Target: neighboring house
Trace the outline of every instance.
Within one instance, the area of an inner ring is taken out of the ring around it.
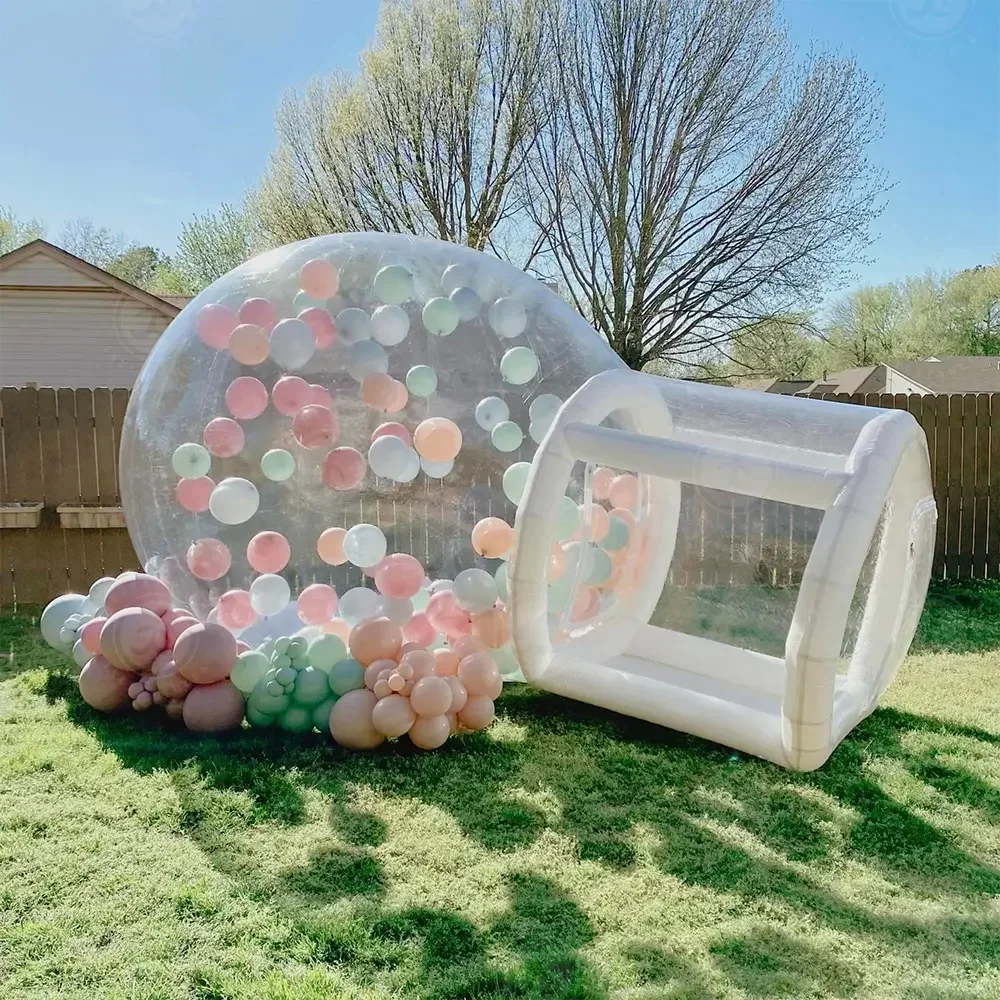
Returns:
[[[162,298],[142,290],[45,241],[38,239],[0,257],[0,384],[9,386],[102,387],[131,387],[153,344],[188,300],[183,297]]]
[[[823,379],[772,380],[746,387],[768,392],[794,395],[813,395],[831,393],[947,394],[1000,392],[1000,357],[957,356],[916,360],[894,361],[832,373],[825,373]]]

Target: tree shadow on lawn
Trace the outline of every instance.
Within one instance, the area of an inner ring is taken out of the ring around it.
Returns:
[[[863,934],[912,960],[934,957],[1000,967],[1000,929],[984,920],[955,918],[931,922],[901,914],[882,915],[829,889],[805,867],[843,858],[861,862],[889,882],[926,898],[950,893],[975,905],[1000,892],[1000,874],[965,852],[947,835],[890,796],[873,776],[871,763],[901,766],[949,799],[996,819],[1000,795],[975,775],[907,746],[910,732],[1000,747],[1000,735],[892,709],[881,709],[860,725],[819,772],[796,774],[685,735],[524,688],[507,691],[499,706],[505,735],[469,734],[428,755],[400,743],[369,754],[344,753],[326,739],[250,729],[230,737],[194,737],[153,718],[99,716],[81,702],[70,679],[50,674],[49,697],[65,700],[68,715],[137,772],[167,771],[179,793],[185,829],[219,870],[257,888],[254,895],[273,900],[276,894],[294,900],[297,925],[322,961],[348,960],[370,970],[420,961],[414,980],[425,997],[601,997],[603,988],[578,952],[594,936],[584,912],[553,883],[529,872],[510,881],[511,911],[495,926],[479,930],[457,912],[429,909],[387,911],[384,905],[385,875],[372,851],[388,834],[381,819],[351,807],[351,789],[361,787],[434,805],[453,817],[463,832],[489,850],[503,852],[533,843],[547,827],[574,839],[580,860],[626,871],[641,862],[636,828],[652,831],[651,859],[664,873],[753,907],[767,900],[846,934]],[[709,956],[717,972],[750,996],[800,996],[820,985],[833,996],[851,996],[858,986],[854,972],[833,959],[803,956],[807,946],[775,932],[713,943]],[[220,846],[225,823],[292,825],[303,821],[305,792],[321,792],[330,803],[330,822],[350,847],[320,851],[303,869],[286,874],[249,873]],[[700,999],[712,995],[700,969],[685,958],[647,950],[633,960],[639,978],[670,977],[659,995]],[[359,903],[355,919],[330,923],[316,914],[332,900],[349,896]],[[499,969],[487,956],[497,946],[518,955],[518,971]],[[248,811],[233,818],[224,802],[234,790],[251,803]],[[542,792],[557,804],[553,814],[531,804],[531,791]]]

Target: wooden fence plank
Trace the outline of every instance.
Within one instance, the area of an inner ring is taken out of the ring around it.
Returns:
[[[938,521],[933,568],[934,576],[945,576],[947,564],[947,538],[949,513],[948,492],[948,467],[951,441],[950,434],[950,396],[940,395],[934,398],[936,437],[935,462],[932,476],[938,509]]]
[[[973,436],[975,472],[974,530],[970,553],[972,565],[972,575],[977,578],[986,578],[988,569],[988,516],[989,494],[989,411],[990,399],[987,394],[978,394],[974,397],[975,403],[975,431]]]
[[[1000,393],[993,393],[990,398],[990,490],[988,524],[989,543],[988,548],[988,574],[993,579],[1000,579]]]
[[[58,410],[55,389],[43,388],[38,391],[39,434],[41,447],[41,469],[43,484],[43,495],[46,505],[38,538],[39,548],[44,549],[47,576],[44,590],[38,597],[39,602],[45,602],[53,595],[69,590],[69,579],[66,567],[63,533],[55,509],[61,501],[60,488],[61,479],[59,453]]]
[[[948,489],[949,518],[946,545],[946,571],[949,579],[960,579],[961,562],[960,557],[962,512],[961,507],[962,445],[963,397],[955,395],[951,400],[948,431],[949,436]]]
[[[94,392],[89,389],[76,389],[76,429],[78,442],[81,502],[85,504],[95,504],[100,502],[95,426]],[[104,574],[104,564],[101,533],[100,529],[77,529],[83,541],[85,567],[88,578],[93,581]]]
[[[976,395],[970,393],[962,396],[962,421],[961,514],[961,522],[959,548],[959,572],[962,579],[972,577],[973,557],[972,549],[974,537],[976,477]]]
[[[77,433],[76,392],[72,389],[59,388],[56,393],[58,416],[60,468],[59,485],[59,503],[81,503],[79,439]],[[87,573],[83,532],[62,530],[66,565],[70,588],[75,591],[87,588],[95,577],[89,578]]]
[[[100,388],[93,391],[95,420],[94,425],[95,448],[97,459],[97,480],[99,501],[102,505],[115,506],[118,500],[117,452],[115,446],[115,433],[112,406],[111,388]],[[122,560],[119,541],[120,531],[112,528],[100,530],[102,553],[102,575],[114,575],[120,571]]]

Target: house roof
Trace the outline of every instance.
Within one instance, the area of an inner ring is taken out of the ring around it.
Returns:
[[[136,300],[172,319],[180,312],[182,306],[145,291],[74,255],[42,239],[36,239],[0,257],[0,271],[32,256],[42,255],[61,263],[92,279],[97,282]]]
[[[1000,358],[980,356],[955,356],[928,360],[907,360],[886,362],[889,367],[937,394],[988,392],[1000,392]]]

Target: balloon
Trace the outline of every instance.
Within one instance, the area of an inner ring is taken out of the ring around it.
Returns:
[[[600,543],[605,550],[612,551],[619,551],[628,545],[630,531],[629,526],[618,514],[613,513],[609,516],[608,531]]]
[[[87,599],[84,595],[74,594],[65,594],[55,599],[46,606],[40,618],[39,625],[43,638],[50,646],[64,652],[69,652],[73,643],[65,641],[60,638],[60,633],[70,615],[76,614]]]
[[[282,368],[292,370],[300,369],[312,358],[316,347],[315,338],[310,326],[298,318],[280,319],[271,332],[269,343],[269,352],[271,360]]]
[[[193,575],[198,579],[206,581],[218,580],[228,572],[231,564],[231,555],[226,545],[217,539],[209,538],[203,538],[192,543],[189,547],[186,556],[187,565]]]
[[[422,311],[422,317],[424,325],[428,333],[434,336],[442,337],[450,335],[456,328],[460,320],[459,312],[456,304],[446,297],[436,297],[427,301]]]
[[[414,292],[413,274],[406,268],[400,265],[388,265],[383,267],[375,274],[373,285],[375,294],[382,302],[392,305],[399,305],[411,298]]]
[[[356,524],[347,531],[343,540],[343,550],[349,561],[356,566],[363,567],[375,566],[386,555],[387,541],[385,535],[379,528],[371,524]]]
[[[405,381],[406,387],[412,395],[423,398],[431,396],[437,388],[438,378],[433,368],[427,365],[415,365],[408,371]]]
[[[379,733],[388,738],[395,738],[406,734],[415,721],[416,716],[409,700],[400,694],[391,694],[386,697],[379,699],[372,710],[372,725]]]
[[[479,521],[473,529],[471,537],[472,545],[476,553],[486,558],[501,558],[511,551],[514,540],[514,529],[502,519],[497,517],[488,517]]]
[[[353,344],[363,340],[369,340],[373,334],[373,326],[369,314],[363,310],[355,307],[349,307],[338,313],[335,319],[336,328],[341,340],[346,344]]]
[[[411,742],[420,749],[429,750],[438,748],[445,742],[450,734],[450,726],[448,718],[444,714],[435,716],[424,716],[416,718],[408,732]]]
[[[285,416],[294,416],[303,406],[308,405],[312,397],[312,390],[310,384],[298,376],[284,376],[275,383],[271,393],[271,400],[276,411]]]
[[[277,321],[277,314],[273,305],[268,299],[261,297],[253,297],[245,300],[238,311],[238,317],[241,322],[259,326],[269,334]]]
[[[214,683],[196,685],[188,694],[184,700],[182,716],[185,724],[189,730],[196,732],[216,732],[239,728],[244,717],[245,701],[241,692],[228,680],[220,680]]]
[[[481,730],[487,728],[492,722],[495,716],[495,709],[493,700],[485,696],[470,696],[462,710],[458,712],[458,720],[463,727],[472,730]]]
[[[358,382],[363,382],[367,376],[375,374],[385,374],[388,369],[388,357],[383,347],[374,340],[364,340],[347,347],[345,366],[351,377]]]
[[[509,420],[510,412],[508,405],[500,397],[489,396],[481,400],[477,405],[475,411],[475,418],[478,425],[488,432],[492,431],[498,424]]]
[[[496,583],[492,576],[484,570],[476,569],[471,569],[461,572],[455,579],[453,589],[454,596],[459,606],[464,610],[470,612],[481,612],[493,607],[497,599]]]
[[[320,625],[331,619],[336,615],[338,604],[337,594],[334,588],[326,584],[317,583],[308,586],[301,592],[297,600],[297,611],[300,618],[304,623],[312,625]]]
[[[312,331],[317,349],[323,349],[331,346],[336,340],[335,324],[333,318],[327,310],[313,305],[302,309],[298,314],[297,318],[308,325]]]
[[[100,652],[100,633],[103,626],[107,619],[103,617],[96,617],[83,625],[78,634],[83,647],[91,656],[96,655]]]
[[[376,566],[374,579],[378,590],[387,597],[395,599],[407,599],[413,597],[422,587],[424,576],[423,566],[412,556],[402,553],[385,556]]]
[[[327,674],[317,668],[310,666],[297,672],[294,682],[294,686],[291,695],[293,702],[303,705],[314,706],[329,698],[331,693]]]
[[[461,321],[471,321],[479,315],[482,305],[480,297],[471,287],[457,287],[450,292],[449,298],[456,308]]]
[[[374,474],[381,477],[399,480],[406,474],[410,461],[410,456],[415,454],[410,445],[394,434],[383,434],[373,441],[368,452],[368,463]]]
[[[564,541],[574,536],[580,525],[580,511],[578,506],[571,498],[564,496],[561,500],[558,508],[555,527],[555,540]]]
[[[459,607],[454,594],[450,591],[442,591],[431,596],[426,613],[429,620],[436,629],[446,635],[457,635],[468,634],[471,630],[471,617],[468,612]]]
[[[235,379],[231,382],[225,393],[225,403],[232,416],[238,419],[249,420],[258,417],[266,409],[268,402],[268,393],[264,384],[254,377],[244,376]]]
[[[381,617],[361,622],[353,628],[349,641],[350,654],[364,667],[378,659],[394,659],[398,654],[403,639],[399,627],[387,618]]]
[[[403,625],[403,638],[408,642],[414,643],[421,647],[425,648],[433,642],[437,635],[437,631],[425,613],[418,612],[413,614],[408,622]]]
[[[112,614],[103,625],[100,634],[100,647],[102,655],[116,668],[127,671],[139,671],[147,669],[166,646],[166,627],[157,614],[145,608],[128,607]]]
[[[94,604],[95,608],[101,608],[105,605],[106,596],[111,586],[115,583],[115,579],[111,577],[102,577],[95,581],[91,586],[88,593],[88,599]]]
[[[255,485],[247,479],[236,477],[231,477],[222,480],[214,489],[210,497],[209,508],[212,515],[222,524],[233,525],[245,523],[255,515],[259,507],[259,494]]]
[[[329,447],[336,441],[339,431],[339,427],[336,415],[327,407],[314,404],[303,406],[295,415],[292,422],[292,432],[297,442],[304,448],[313,449]]]
[[[241,630],[249,627],[257,621],[258,617],[250,602],[249,591],[235,589],[226,592],[220,596],[216,609],[219,619],[219,623],[229,630]]]
[[[327,455],[322,468],[322,478],[324,483],[331,488],[338,491],[350,491],[356,489],[364,479],[367,467],[363,456],[356,449],[348,447],[340,447],[334,449]]]
[[[211,493],[216,484],[210,477],[200,477],[195,479],[179,479],[175,488],[175,494],[178,504],[186,510],[195,513],[208,511]]]
[[[498,451],[506,453],[516,451],[521,445],[524,439],[524,435],[519,426],[511,421],[503,421],[495,426],[491,433],[491,440],[494,446]]]
[[[450,676],[457,675],[457,671],[461,658],[452,650],[448,648],[440,648],[433,652],[436,673],[440,676]]]
[[[99,711],[106,712],[113,712],[128,701],[128,689],[137,678],[136,674],[115,668],[104,656],[96,655],[84,666],[78,681],[81,695],[87,704]]]
[[[414,447],[420,456],[430,461],[439,462],[453,460],[461,449],[463,441],[461,431],[453,421],[441,417],[425,419],[417,427],[414,433]]]
[[[480,639],[490,648],[497,648],[506,644],[510,638],[510,631],[506,612],[496,608],[491,609],[472,615],[472,635]]]
[[[456,675],[453,673],[442,678],[448,683],[451,695],[451,701],[448,709],[448,713],[457,713],[463,709],[468,699],[468,694],[465,687]]]
[[[249,592],[252,607],[261,615],[265,616],[277,614],[289,603],[291,596],[289,584],[281,577],[272,573],[267,573],[256,578],[250,586]]]
[[[623,474],[614,478],[609,489],[609,499],[613,506],[631,511],[635,510],[638,505],[638,480],[636,476],[629,474]]]
[[[382,743],[385,737],[373,726],[372,717],[377,701],[374,694],[366,689],[350,691],[338,699],[331,712],[329,725],[331,734],[337,743],[349,749],[371,749]]]
[[[231,681],[244,695],[249,696],[253,689],[266,673],[270,666],[270,662],[264,654],[255,650],[239,653],[231,673]]]
[[[502,297],[496,300],[490,307],[488,311],[488,321],[495,334],[504,339],[513,339],[523,334],[527,326],[527,314],[522,304],[513,298]]]
[[[307,653],[310,664],[318,669],[330,673],[335,665],[347,657],[347,649],[343,640],[337,636],[330,634],[325,634],[316,638],[309,644]]]
[[[530,462],[519,462],[509,466],[503,475],[502,486],[504,493],[513,504],[518,505],[523,494],[531,468]]]
[[[410,696],[410,703],[413,710],[418,716],[435,716],[442,715],[450,710],[452,699],[452,690],[445,678],[434,676],[429,676],[421,679],[415,683]]]
[[[356,624],[362,620],[377,615],[381,603],[381,599],[378,593],[364,587],[358,587],[349,590],[341,596],[339,609],[340,617],[352,625]]]
[[[207,345],[218,350],[225,349],[229,342],[230,335],[236,325],[237,321],[235,314],[229,309],[219,303],[210,303],[200,307],[194,321],[195,330],[199,338]]]
[[[340,276],[338,271],[331,261],[321,258],[315,258],[305,262],[299,269],[299,285],[306,294],[317,300],[322,300],[331,298],[337,294],[340,283]]]
[[[403,442],[408,446],[412,444],[412,436],[410,432],[403,424],[391,421],[382,423],[372,432],[371,439],[373,443],[380,437],[391,435],[397,438]]]
[[[379,307],[372,313],[373,339],[383,346],[395,346],[401,343],[406,337],[409,330],[409,318],[406,312],[396,304],[387,304]]]
[[[261,457],[260,466],[262,472],[267,479],[277,482],[287,481],[295,472],[295,460],[291,453],[284,449],[270,449]]]
[[[537,375],[539,368],[539,359],[529,347],[520,346],[509,349],[503,356],[500,363],[500,373],[505,381],[514,385],[521,385],[527,383]]]
[[[171,460],[172,468],[177,475],[183,478],[198,478],[207,475],[211,468],[211,455],[205,447],[193,442],[188,442],[178,446],[172,453]]]
[[[348,561],[343,549],[343,541],[347,530],[343,528],[328,528],[322,532],[317,541],[317,553],[324,562],[330,565],[342,565]]]
[[[197,618],[190,616],[173,618],[167,625],[167,648],[171,649],[181,635],[189,628],[200,623]]]
[[[204,429],[203,438],[205,446],[211,454],[217,457],[231,457],[237,455],[243,449],[245,442],[245,435],[240,425],[229,417],[220,417],[209,422]]]
[[[365,669],[357,660],[345,656],[337,661],[329,670],[329,685],[334,695],[342,696],[353,690],[359,690],[365,686]]]
[[[253,536],[247,546],[247,559],[252,568],[260,573],[270,574],[279,573],[288,563],[291,552],[288,541],[281,533],[273,531],[264,531]]]
[[[106,592],[104,602],[105,610],[109,615],[128,607],[143,607],[160,616],[170,609],[170,594],[166,585],[156,578],[148,574],[128,572],[120,575]]]
[[[210,684],[229,677],[238,655],[235,637],[225,628],[219,624],[205,623],[188,628],[175,642],[173,648],[173,658],[181,675],[194,684]]]
[[[441,462],[433,462],[421,457],[420,462],[420,467],[428,477],[436,479],[442,479],[453,471],[454,467],[454,460],[449,460]]]
[[[231,334],[228,345],[230,352],[235,360],[244,365],[251,366],[257,365],[267,360],[270,346],[267,332],[257,325],[244,323],[236,327]]]
[[[459,664],[457,676],[466,689],[470,697],[483,695],[492,699],[498,697],[502,690],[502,680],[499,670],[491,657],[485,653],[474,653],[465,656]]]

